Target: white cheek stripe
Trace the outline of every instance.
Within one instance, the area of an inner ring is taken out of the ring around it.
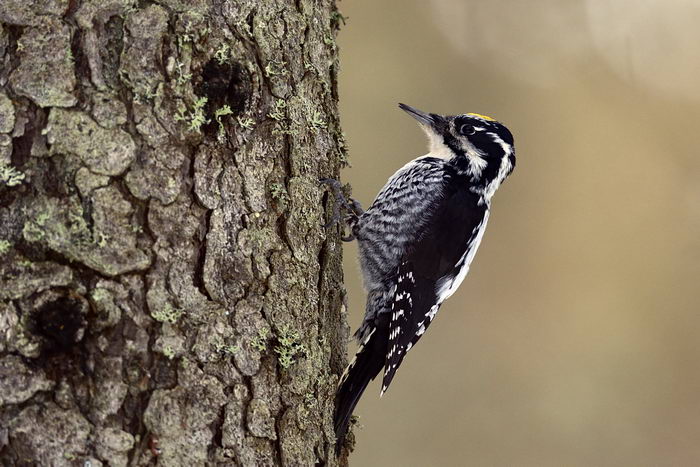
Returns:
[[[498,174],[494,180],[483,190],[483,196],[487,203],[490,202],[491,199],[512,168],[512,164],[509,157],[513,154],[513,146],[507,143],[496,134],[491,134],[493,141],[500,145],[504,152]]]
[[[503,150],[504,154],[507,156],[511,155],[512,151],[512,146],[508,144],[501,138],[497,134],[493,133],[490,133],[494,142],[500,145]]]
[[[472,182],[476,181],[481,175],[487,164],[484,153],[478,149],[468,141],[461,141],[461,147],[465,154],[468,160],[469,166],[467,173],[471,178]]]
[[[509,158],[509,154],[506,154],[503,158],[497,177],[486,187],[483,194],[485,199],[489,202],[508,174],[512,168],[512,164]]]

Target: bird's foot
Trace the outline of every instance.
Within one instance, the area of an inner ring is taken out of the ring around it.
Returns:
[[[342,241],[351,241],[356,238],[352,230],[359,217],[364,211],[358,201],[345,195],[342,184],[338,180],[326,178],[322,178],[320,183],[329,187],[332,192],[334,197],[333,212],[330,220],[322,227],[327,229],[336,224],[340,224],[344,227],[346,225],[350,227],[351,233],[346,236],[341,236]],[[341,216],[341,206],[345,212],[345,216]]]

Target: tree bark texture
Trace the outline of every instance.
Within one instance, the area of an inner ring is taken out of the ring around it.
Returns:
[[[334,388],[345,360],[344,296],[338,232],[322,229],[330,201],[318,183],[320,177],[337,177],[345,155],[337,108],[337,48],[334,41],[340,17],[333,0],[1,0],[0,9],[0,457],[5,465],[334,465],[332,416]]]

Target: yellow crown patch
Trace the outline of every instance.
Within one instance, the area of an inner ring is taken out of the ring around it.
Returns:
[[[476,117],[488,121],[496,121],[494,118],[484,115],[476,113],[468,113],[467,115]]]

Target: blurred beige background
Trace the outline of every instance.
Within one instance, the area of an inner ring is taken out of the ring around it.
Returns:
[[[479,112],[505,122],[516,136],[517,168],[495,197],[490,224],[469,276],[406,360],[386,396],[379,400],[379,380],[374,380],[357,409],[362,424],[352,465],[385,466],[471,465],[480,466],[700,466],[700,156],[700,1],[431,0],[376,1],[346,0],[339,4],[349,19],[341,34],[341,111],[353,166],[342,173],[365,208],[395,169],[424,152],[425,142],[415,122],[395,107],[398,101],[437,113]],[[364,305],[354,244],[345,246],[352,330],[360,323]]]

